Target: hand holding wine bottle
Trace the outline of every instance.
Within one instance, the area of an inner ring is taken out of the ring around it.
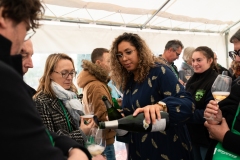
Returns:
[[[144,115],[144,113],[140,113],[137,115],[136,116],[130,115],[120,119],[111,121],[101,122],[99,124],[99,128],[104,129],[121,129],[126,130],[132,132],[156,132],[163,131],[167,129],[169,125],[169,116],[167,112],[158,111],[161,116],[161,118],[160,120],[156,120],[156,123],[154,124],[149,123],[151,124],[146,123]]]
[[[161,106],[157,105],[159,104],[156,104],[152,105],[148,105],[142,108],[140,108],[136,109],[134,113],[133,112],[133,116],[135,116],[140,113],[143,112],[144,114],[145,119],[146,123],[150,124],[152,122],[154,125],[156,122],[156,120],[160,120],[161,118],[160,112],[161,110]]]

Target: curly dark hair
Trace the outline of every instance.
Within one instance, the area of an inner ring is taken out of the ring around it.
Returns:
[[[28,23],[28,30],[31,28],[33,30],[37,29],[39,26],[39,21],[42,17],[44,13],[44,8],[40,1],[41,0],[0,0],[0,7],[3,7],[2,15],[4,18],[8,18],[13,20],[16,25],[22,22],[22,21],[26,22],[27,25]]]
[[[143,82],[149,73],[150,68],[151,68],[155,66],[155,62],[162,62],[157,58],[156,58],[149,48],[144,40],[137,34],[131,33],[126,33],[126,32],[119,36],[113,41],[110,52],[111,54],[111,78],[118,88],[120,88],[124,90],[131,74],[131,72],[128,72],[121,64],[118,59],[116,55],[118,52],[118,46],[122,41],[128,42],[133,46],[136,48],[138,54],[139,60],[137,68],[137,71],[139,76],[137,81],[138,83]]]

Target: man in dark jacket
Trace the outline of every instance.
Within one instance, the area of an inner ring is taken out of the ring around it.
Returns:
[[[28,92],[22,77],[22,59],[21,55],[16,55],[20,52],[26,33],[30,28],[34,30],[34,29],[38,28],[38,21],[42,12],[43,7],[39,0],[1,0],[0,3],[0,72],[1,76],[0,81],[0,99],[1,103],[0,105],[1,109],[0,116],[2,131],[0,135],[2,139],[0,146],[2,153],[10,159],[41,160],[56,160],[67,159],[66,157],[73,159],[77,157],[81,157],[81,159],[90,159],[89,153],[86,149],[67,137],[63,136],[57,136],[46,131],[39,115]],[[60,146],[63,148],[58,148]]]
[[[206,121],[205,124],[209,132],[210,138],[214,139],[214,140],[209,148],[206,158],[207,160],[211,160],[213,155],[217,153],[218,153],[218,152],[215,147],[218,142],[221,142],[223,147],[226,151],[222,152],[219,152],[220,154],[224,153],[229,152],[230,154],[227,153],[227,155],[235,154],[240,155],[240,135],[233,132],[231,128],[232,128],[232,126],[235,131],[240,132],[240,122],[239,124],[240,114],[237,112],[238,110],[240,98],[240,80],[239,80],[232,86],[230,95],[228,97],[217,104],[215,101],[210,101],[204,113],[205,118],[210,116],[210,114],[214,114],[218,117],[216,117],[216,121]],[[234,51],[232,51],[235,56],[239,58],[240,54],[240,29],[231,37],[230,42],[234,44]],[[235,115],[236,117],[236,121],[234,121]],[[218,108],[219,105],[219,110]],[[221,118],[224,117],[223,119]]]
[[[177,40],[170,40],[170,42],[169,40],[165,46],[164,53],[159,55],[159,57],[173,72],[177,78],[178,79],[179,79],[178,70],[176,66],[174,65],[174,61],[178,59],[182,51],[182,50],[184,47],[181,41]]]

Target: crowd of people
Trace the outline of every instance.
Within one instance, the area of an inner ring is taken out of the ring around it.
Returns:
[[[123,33],[114,39],[109,50],[105,48],[95,48],[91,54],[91,60],[82,60],[82,70],[77,78],[73,58],[64,53],[58,53],[50,54],[46,61],[43,74],[39,81],[37,91],[23,81],[23,75],[27,73],[29,68],[33,68],[32,57],[34,53],[29,30],[35,31],[39,26],[39,21],[44,12],[44,8],[39,0],[0,0],[0,73],[5,77],[0,79],[0,95],[2,112],[0,117],[3,130],[0,134],[3,139],[1,145],[3,153],[7,155],[9,159],[59,160],[63,159],[74,160],[85,160],[89,159],[96,160],[116,160],[114,145],[116,134],[114,129],[106,129],[106,146],[103,154],[92,156],[86,148],[87,137],[91,129],[98,126],[96,121],[108,121],[106,106],[102,100],[102,96],[106,96],[112,105],[116,105],[112,93],[112,89],[108,86],[109,80],[123,94],[117,103],[121,108],[122,116],[135,115],[143,111],[147,124],[154,123],[161,118],[160,111],[169,112],[169,127],[166,131],[143,133],[136,133],[130,132],[122,139],[127,149],[127,159],[138,160],[142,159],[157,160],[164,159],[177,160],[181,159],[190,160],[202,160],[240,158],[239,144],[240,138],[240,107],[239,103],[240,91],[240,29],[231,37],[230,41],[234,46],[234,51],[228,52],[233,61],[231,65],[232,73],[217,63],[217,55],[208,46],[190,47],[185,48],[180,40],[170,40],[166,44],[162,55],[155,56],[143,38],[134,33]],[[228,76],[233,78],[230,95],[219,103],[215,101],[211,92],[211,88],[216,78],[223,71],[227,71]],[[183,61],[179,71],[173,62],[178,59],[183,50]],[[90,103],[96,119],[84,120],[82,116],[90,113]],[[83,89],[81,100],[76,86],[72,83],[75,76],[77,80],[77,86]],[[186,78],[186,70],[190,70],[191,76]],[[211,116],[215,119],[205,118]]]

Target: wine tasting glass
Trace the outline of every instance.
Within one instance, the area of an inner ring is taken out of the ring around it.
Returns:
[[[96,128],[92,128],[89,133],[87,137],[87,139],[86,146],[91,155],[94,156],[101,154],[102,154],[105,149],[106,145],[105,130],[103,129]]]
[[[185,71],[185,77],[188,81],[189,79],[192,75],[192,70],[191,69],[187,69],[183,71]]]
[[[92,104],[90,103],[88,104],[83,104],[83,109],[85,110],[83,110],[85,115],[80,116],[84,119],[84,123],[87,124],[89,119],[92,119],[94,116],[94,108]]]
[[[228,76],[224,75],[218,75],[213,84],[211,90],[213,96],[215,100],[215,101],[219,102],[224,99],[228,96],[229,96],[231,90],[232,78]],[[203,117],[206,119],[210,120],[214,120],[213,115],[210,117]]]

